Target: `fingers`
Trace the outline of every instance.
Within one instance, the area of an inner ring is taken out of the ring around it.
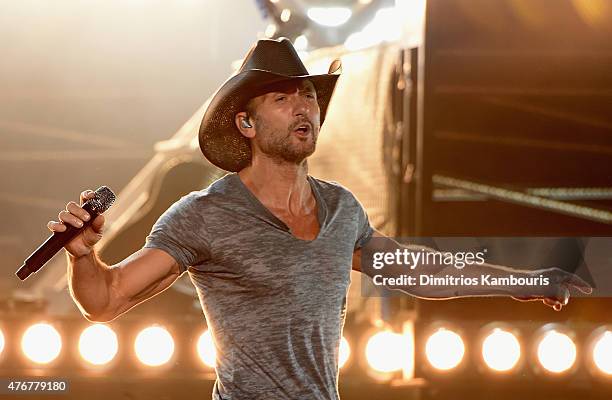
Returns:
[[[554,268],[550,269],[555,272],[553,277],[556,282],[565,285],[574,287],[583,293],[588,294],[592,294],[593,290],[592,286],[587,282],[575,274],[558,268]]]
[[[47,224],[48,229],[54,232],[64,232],[67,228],[67,224],[80,229],[84,224],[87,221],[92,217],[82,208],[82,204],[91,198],[95,197],[95,193],[91,190],[85,190],[80,195],[80,201],[81,205],[79,205],[73,201],[69,202],[66,206],[66,209],[58,213],[58,221],[49,221]],[[104,220],[103,218],[97,222],[97,226],[93,229],[97,232],[100,231]]]
[[[65,225],[60,221],[61,222],[53,221],[49,221],[47,224],[47,228],[52,231],[55,232],[62,232],[66,230],[67,229]]]
[[[555,300],[563,305],[567,305],[569,301],[570,294],[569,289],[564,286],[560,286],[558,290],[557,295]]]
[[[565,301],[565,304],[554,298],[548,297],[541,298],[531,297],[518,297],[512,296],[513,299],[524,302],[529,301],[541,300],[544,304],[551,307],[556,311],[560,311],[563,305],[567,304],[567,301]]]
[[[83,230],[83,239],[85,244],[90,247],[94,246],[102,237],[102,229],[104,222],[104,216],[100,215],[96,217],[88,229]]]
[[[75,215],[65,210],[62,210],[58,215],[59,220],[65,224],[66,225],[70,225],[75,227],[80,228],[83,226],[83,221],[80,219]]]
[[[94,191],[90,190],[84,190],[80,195],[80,204],[82,205],[88,200],[95,197],[95,195]]]
[[[105,221],[105,219],[104,215],[100,214],[93,220],[93,221],[91,225],[90,226],[93,230],[94,232],[98,234],[102,233]]]
[[[544,304],[551,307],[556,311],[560,311],[564,305],[567,305],[569,300],[569,290],[561,286],[557,292],[554,296],[547,296],[543,297],[539,296],[512,296],[513,299],[524,302],[529,301],[541,300]]]
[[[532,297],[530,297],[520,296],[522,297],[516,296],[511,296],[512,298],[513,299],[517,301],[526,302],[536,300],[538,300]]]
[[[567,283],[572,285],[582,292],[586,294],[590,294],[594,291],[590,284],[585,281],[577,275],[573,274],[571,274],[568,282]]]
[[[556,311],[561,311],[562,307],[568,304],[570,295],[569,289],[562,285],[559,285],[554,295],[555,296],[548,296],[543,298],[542,301],[547,305],[551,307]]]
[[[66,210],[78,218],[83,221],[87,221],[90,219],[90,215],[80,206],[78,205],[74,202],[69,202],[67,205]]]
[[[545,305],[552,307],[555,311],[559,311],[562,309],[563,305],[559,302],[555,300],[549,298],[545,298],[542,300]]]
[[[84,202],[96,195],[92,190],[87,190],[82,192],[80,197],[81,205],[77,205],[74,201],[70,201],[67,205],[65,210],[61,211],[58,215],[59,220],[65,223],[65,224],[69,224],[75,227],[80,228],[84,225],[84,222],[88,221],[91,216],[81,206]]]

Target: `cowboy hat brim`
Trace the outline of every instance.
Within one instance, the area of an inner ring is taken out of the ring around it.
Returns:
[[[249,165],[251,157],[251,151],[249,139],[242,135],[235,124],[235,114],[243,110],[249,100],[266,93],[266,87],[280,82],[298,79],[307,79],[312,82],[317,93],[317,98],[320,110],[320,120],[322,125],[339,75],[335,73],[315,75],[290,76],[262,70],[252,69],[237,74],[226,81],[214,95],[203,117],[199,133],[199,142],[202,153],[213,164],[226,171],[237,172]]]

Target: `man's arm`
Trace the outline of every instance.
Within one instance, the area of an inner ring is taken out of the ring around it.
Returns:
[[[96,252],[95,245],[101,240],[104,229],[105,218],[102,214],[96,216],[88,227],[64,246],[68,257],[68,267],[67,274],[69,290],[71,295],[81,312],[88,320],[98,322],[107,322],[122,314],[138,304],[152,297],[166,289],[179,277],[181,269],[176,258],[160,248],[144,247],[116,265],[110,266],[101,261]],[[71,200],[58,215],[59,221],[48,221],[47,228],[54,232],[64,232],[69,224],[80,229],[91,217],[82,207],[85,202],[95,197],[93,190],[86,190],[80,194],[80,205]],[[165,213],[165,219],[172,222],[172,215]]]
[[[517,277],[531,277],[541,275],[547,277],[551,284],[547,287],[538,287],[530,288],[531,292],[527,292],[525,288],[513,289],[503,286],[475,285],[433,285],[429,286],[411,285],[387,287],[391,289],[400,290],[416,297],[433,300],[480,296],[505,296],[512,297],[518,300],[541,300],[546,304],[558,310],[567,303],[569,296],[569,287],[573,286],[585,293],[591,293],[592,289],[589,285],[577,276],[557,268],[550,268],[532,271],[510,268],[503,266],[484,263],[467,265],[460,270],[451,265],[416,265],[414,269],[408,268],[404,265],[396,265],[386,266],[379,270],[381,274],[387,277],[394,277],[404,275],[415,276],[418,283],[418,275],[423,274],[431,275],[435,277],[454,276],[480,280],[481,275],[489,275],[492,279],[507,277],[511,274]],[[375,230],[371,240],[365,246],[374,246],[370,250],[374,252],[379,251],[383,252],[398,249],[406,249],[416,252],[424,250],[428,252],[437,252],[436,250],[419,245],[407,245],[401,244]],[[374,274],[372,268],[362,268],[361,249],[354,251],[352,269],[366,274],[372,278]]]
[[[87,255],[76,258],[69,254],[68,277],[70,293],[84,316],[89,320],[95,322],[109,322],[138,304],[154,296],[168,288],[179,276],[179,266],[175,259],[163,250],[152,248],[143,248],[116,265],[109,266],[100,260],[95,251]]]

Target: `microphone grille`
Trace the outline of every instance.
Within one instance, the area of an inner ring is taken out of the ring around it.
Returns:
[[[92,207],[92,211],[100,214],[104,212],[112,205],[116,198],[116,197],[112,190],[106,186],[100,186],[95,192],[95,197],[89,200]]]

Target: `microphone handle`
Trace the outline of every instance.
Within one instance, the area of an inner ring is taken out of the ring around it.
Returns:
[[[99,214],[92,210],[92,206],[88,201],[81,207],[90,215],[90,219],[84,222],[83,227],[78,228],[71,225],[66,224],[66,230],[62,232],[55,232],[28,257],[16,273],[21,280],[25,280],[28,276],[42,268],[53,256],[75,237],[88,227]]]

